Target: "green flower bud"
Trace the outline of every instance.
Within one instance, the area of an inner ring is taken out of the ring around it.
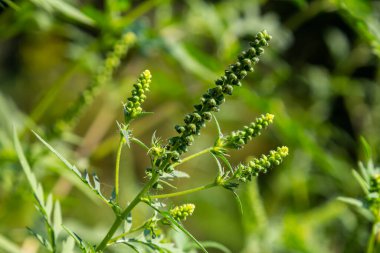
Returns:
[[[185,220],[187,219],[187,217],[192,215],[195,209],[195,205],[193,204],[182,204],[184,205],[173,207],[175,208],[170,209],[169,213],[174,219],[178,221]]]

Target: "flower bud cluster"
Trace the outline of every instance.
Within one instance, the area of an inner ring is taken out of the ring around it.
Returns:
[[[237,187],[241,183],[248,182],[246,181],[251,181],[252,177],[256,177],[261,173],[266,173],[270,169],[281,164],[283,160],[288,154],[288,148],[285,146],[279,147],[275,150],[271,150],[268,155],[263,155],[259,158],[255,158],[251,161],[246,164],[239,164],[236,168],[233,174],[230,179],[226,181],[226,182],[223,186],[226,188],[231,189]]]
[[[149,87],[151,82],[151,74],[149,70],[146,70],[142,73],[141,73],[136,83],[133,85],[132,96],[127,99],[128,100],[126,104],[124,104],[124,110],[125,124],[127,125],[134,119],[139,116],[142,112],[141,104],[145,101],[146,97],[145,92],[149,91]]]
[[[265,30],[257,34],[252,42],[250,42],[250,48],[239,55],[237,62],[233,64],[226,70],[224,75],[215,81],[216,87],[210,89],[201,97],[201,103],[194,106],[195,110],[191,113],[186,115],[184,121],[184,125],[177,125],[175,128],[179,135],[169,139],[169,143],[167,149],[172,151],[175,150],[181,154],[187,151],[188,146],[190,146],[194,139],[193,135],[199,135],[201,128],[205,126],[206,122],[211,120],[212,116],[211,112],[218,112],[220,105],[224,103],[226,95],[232,95],[234,87],[241,86],[241,81],[248,73],[253,71],[253,67],[259,60],[258,56],[260,56],[264,51],[263,47],[268,45],[268,41],[272,38]]]
[[[59,133],[63,131],[67,128],[73,126],[81,115],[85,107],[90,104],[98,93],[101,86],[109,82],[115,69],[120,65],[120,59],[125,56],[128,50],[136,41],[136,37],[134,33],[128,32],[115,44],[113,49],[107,56],[105,60],[103,65],[93,80],[86,88],[81,94],[77,101],[72,105],[63,117],[63,119],[57,122],[57,123],[54,127],[54,131]]]
[[[376,172],[375,172],[369,176],[369,188],[368,190],[369,194],[367,194],[366,199],[367,205],[370,210],[375,216],[378,215],[378,212],[380,208],[380,173]]]
[[[273,121],[274,115],[270,114],[266,114],[261,116],[249,125],[244,127],[244,129],[233,132],[229,135],[223,137],[218,140],[216,146],[219,147],[225,148],[240,149],[246,144],[253,138],[260,135],[262,130],[266,129]]]
[[[186,220],[187,217],[192,215],[195,209],[195,205],[193,204],[182,204],[184,205],[173,207],[175,208],[170,209],[169,213],[176,221]]]

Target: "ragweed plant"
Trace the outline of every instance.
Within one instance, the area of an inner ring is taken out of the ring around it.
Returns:
[[[227,96],[232,95],[235,88],[242,86],[241,82],[248,73],[253,71],[253,66],[259,61],[258,57],[264,53],[264,47],[268,46],[271,37],[265,30],[258,33],[248,49],[240,54],[236,62],[225,71],[224,75],[215,81],[215,86],[209,89],[201,98],[200,103],[194,106],[194,111],[186,115],[183,123],[175,126],[178,135],[169,138],[167,142],[162,141],[153,134],[151,143],[147,144],[135,137],[132,130],[132,121],[147,113],[143,111],[142,104],[146,98],[146,94],[151,84],[151,74],[147,69],[142,73],[134,85],[131,95],[123,106],[124,116],[124,122],[118,124],[120,132],[120,138],[116,161],[114,190],[110,196],[105,196],[101,191],[99,178],[95,174],[91,176],[86,171],[82,172],[67,160],[41,137],[36,134],[37,138],[61,160],[87,187],[97,195],[99,199],[112,209],[115,218],[113,223],[104,235],[102,240],[96,243],[89,243],[81,236],[64,227],[67,232],[75,241],[82,252],[103,252],[113,244],[123,244],[138,252],[184,252],[180,245],[173,245],[165,235],[165,227],[171,226],[185,233],[203,252],[207,252],[206,248],[199,242],[184,228],[183,223],[195,210],[195,205],[189,203],[168,208],[166,203],[160,200],[204,190],[213,187],[221,187],[233,192],[237,196],[235,191],[238,186],[280,164],[288,154],[288,147],[279,147],[259,157],[235,166],[231,165],[228,159],[228,150],[233,149],[240,149],[252,139],[256,137],[273,122],[274,116],[270,114],[266,114],[259,117],[254,121],[240,130],[224,135],[214,114],[219,111]],[[150,160],[150,166],[146,170],[147,180],[142,188],[130,202],[124,207],[119,202],[119,178],[120,158],[123,147],[132,143],[136,143],[146,150]],[[152,189],[161,190],[170,185],[169,181],[182,177],[189,177],[186,173],[179,171],[175,167],[204,154],[209,154],[214,157],[219,171],[211,183],[194,188],[170,193],[152,195]],[[44,197],[42,191],[34,180],[29,180],[33,189],[37,192],[36,197],[40,212],[45,219],[50,237],[46,238],[34,232],[37,237],[51,252],[59,251],[55,229],[57,222],[52,225],[50,220],[51,206],[42,201]],[[213,146],[188,156],[183,156],[194,141],[194,137],[200,134],[206,123],[214,118],[219,132]],[[152,211],[152,216],[139,226],[132,226],[132,212],[139,203],[146,204]],[[30,179],[30,170],[15,134],[15,141],[22,166]]]
[[[366,217],[371,221],[372,225],[371,234],[367,244],[367,253],[372,253],[376,252],[380,249],[379,245],[380,239],[380,167],[376,166],[375,165],[372,159],[371,150],[367,142],[362,138],[362,143],[366,153],[367,162],[365,163],[360,162],[358,163],[360,173],[355,170],[352,170],[353,175],[361,187],[365,195],[365,196],[359,199],[352,198],[346,197],[339,197],[338,199],[349,204],[359,208]]]

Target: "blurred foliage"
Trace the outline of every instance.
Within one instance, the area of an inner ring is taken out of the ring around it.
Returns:
[[[273,35],[273,42],[255,72],[226,104],[218,115],[223,131],[227,133],[251,121],[261,113],[273,113],[277,118],[268,133],[235,155],[236,162],[256,154],[264,153],[281,143],[289,146],[291,156],[283,166],[241,190],[244,213],[240,214],[233,197],[220,190],[213,190],[188,196],[186,200],[197,205],[197,210],[185,225],[201,240],[215,240],[237,252],[363,252],[370,234],[370,223],[361,218],[362,214],[336,200],[337,196],[358,196],[361,190],[349,172],[362,156],[359,146],[359,136],[364,136],[373,148],[375,161],[380,145],[379,125],[380,121],[380,2],[355,0],[223,1],[190,0],[186,1],[153,0],[137,1],[110,0],[100,1],[0,0],[0,194],[0,251],[18,252],[22,249],[37,250],[37,242],[32,240],[25,229],[25,225],[40,224],[33,208],[31,195],[17,160],[12,141],[12,125],[16,126],[24,149],[38,180],[61,201],[64,219],[91,241],[110,225],[109,213],[87,197],[88,193],[30,134],[30,128],[44,134],[58,121],[89,83],[117,39],[130,30],[137,35],[136,44],[127,55],[111,81],[106,84],[73,130],[49,138],[49,142],[62,153],[97,172],[102,179],[104,191],[112,191],[113,165],[118,139],[116,120],[122,117],[120,101],[124,101],[134,80],[143,69],[149,68],[153,75],[150,97],[144,108],[154,113],[134,122],[135,135],[148,142],[154,130],[165,138],[174,134],[173,126],[182,120],[183,115],[228,64],[232,63],[236,55],[259,30],[266,29]],[[145,150],[123,153],[121,190],[132,197],[141,183],[146,163]],[[208,171],[215,168],[211,158],[203,158],[188,164],[197,170],[186,170],[195,180],[181,180],[177,187],[185,189],[211,180]],[[215,126],[211,124],[195,142],[194,150],[212,143],[216,132]],[[135,215],[137,220],[144,220],[145,212]]]

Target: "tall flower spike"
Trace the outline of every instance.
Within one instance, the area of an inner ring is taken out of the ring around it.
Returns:
[[[210,89],[201,97],[201,103],[194,106],[195,110],[191,113],[186,115],[184,121],[185,124],[181,126],[179,125],[175,126],[175,130],[178,132],[179,136],[176,136],[169,139],[169,143],[166,148],[171,151],[176,151],[180,154],[186,152],[188,147],[193,143],[193,135],[199,135],[201,128],[204,127],[206,122],[212,119],[211,112],[218,112],[220,105],[224,103],[225,99],[225,95],[232,95],[235,86],[241,86],[241,81],[247,74],[247,72],[253,72],[253,67],[259,60],[258,56],[260,56],[264,51],[263,47],[268,45],[268,43],[271,37],[265,30],[257,34],[252,42],[250,42],[250,48],[239,55],[237,62],[233,64],[226,70],[224,75],[215,81],[216,87]]]
[[[186,220],[187,217],[192,215],[195,209],[195,205],[193,204],[183,204],[183,205],[172,208],[169,212],[172,217],[176,220],[180,221],[181,220]]]
[[[270,169],[281,164],[283,160],[288,154],[288,148],[285,146],[279,147],[275,150],[271,150],[268,155],[263,155],[259,158],[255,158],[246,164],[239,164],[236,168],[232,176],[225,182],[224,187],[230,189],[237,187],[241,183],[248,182],[246,181],[251,181],[252,177],[257,177],[261,173],[266,173]]]
[[[128,32],[114,45],[113,50],[109,52],[102,66],[91,83],[89,84],[78,99],[68,110],[63,117],[63,119],[58,121],[53,130],[57,133],[60,133],[66,129],[72,127],[76,122],[79,118],[84,110],[84,108],[92,102],[99,91],[101,86],[109,82],[115,69],[120,65],[120,59],[124,57],[130,47],[135,43],[136,39],[136,35],[132,32]]]
[[[217,140],[216,147],[225,148],[240,149],[246,144],[253,138],[260,135],[262,130],[266,129],[269,125],[269,124],[273,123],[274,115],[270,114],[262,115],[249,125],[244,127],[244,129],[233,132],[229,135],[223,137]]]
[[[141,105],[145,100],[146,99],[145,92],[149,91],[149,87],[151,82],[151,74],[149,70],[146,70],[142,73],[141,73],[136,83],[133,85],[132,96],[127,99],[128,100],[126,104],[124,104],[124,110],[125,124],[127,125],[134,119],[141,115],[143,111],[142,110]]]

